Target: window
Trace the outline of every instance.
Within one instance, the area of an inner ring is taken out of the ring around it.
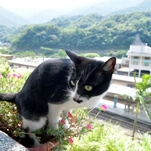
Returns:
[[[151,58],[150,57],[146,57],[143,59],[148,60],[150,60]]]
[[[132,59],[132,64],[134,65],[138,65],[140,61],[139,58],[139,57],[134,56]]]
[[[140,63],[137,61],[133,61],[133,65],[138,65]]]
[[[138,59],[140,58],[135,56],[134,59]]]
[[[143,64],[145,66],[149,66],[150,64],[150,62],[151,58],[149,57],[144,57]]]

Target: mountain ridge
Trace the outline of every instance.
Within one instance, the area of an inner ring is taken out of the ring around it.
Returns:
[[[147,11],[151,11],[151,1],[149,0],[144,0],[143,2],[138,5],[137,6],[128,8],[121,11],[114,12],[114,14],[119,14],[130,13],[138,11],[142,12]]]
[[[73,16],[80,15],[97,14],[105,16],[105,15],[109,15],[122,13],[133,12],[136,10],[142,10],[142,11],[146,10],[145,7],[149,7],[147,8],[151,10],[151,1],[149,0],[132,0],[134,1],[129,0],[125,1],[121,0],[106,0],[106,1],[94,3],[95,4],[88,5],[84,7],[78,8],[74,10],[66,10],[48,9],[36,12],[33,14],[23,17],[19,16],[22,14],[16,14],[13,12],[3,8],[0,5],[0,25],[11,26],[17,27],[20,26],[28,24],[40,24],[49,22],[51,19],[56,18],[62,16],[69,17]]]
[[[13,12],[6,9],[0,6],[0,25],[8,26],[12,27],[10,26],[14,27],[13,26],[15,27],[27,24],[29,24],[29,21],[28,21],[22,17],[18,15]]]

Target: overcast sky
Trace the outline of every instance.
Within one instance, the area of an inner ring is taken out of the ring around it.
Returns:
[[[107,1],[105,0],[0,0],[0,6],[1,6],[7,9],[11,10],[15,10],[15,9],[19,10],[23,9],[21,10],[39,9],[43,9],[52,8],[57,9],[55,8],[63,9],[68,8],[72,9],[70,8],[75,8],[83,6],[89,4],[99,1],[100,2]]]

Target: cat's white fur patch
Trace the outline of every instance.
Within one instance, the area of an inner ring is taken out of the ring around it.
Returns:
[[[60,104],[52,104],[48,103],[49,108],[48,119],[50,127],[54,129],[57,129],[58,127],[59,118],[62,111],[65,111],[67,115],[68,111],[69,111],[73,109],[79,108],[83,108],[85,107],[89,108],[93,108],[97,106],[101,100],[107,92],[103,93],[102,95],[93,97],[88,100],[86,98],[82,97],[80,98],[85,101],[81,102],[83,103],[78,103],[73,100],[72,96],[68,98],[70,99],[65,102],[66,103]]]
[[[34,121],[28,120],[23,117],[22,116],[23,126],[24,129],[28,128],[31,130],[29,131],[34,131],[43,127],[46,123],[47,118],[45,117],[41,117],[38,121]]]
[[[102,94],[98,96],[91,97],[89,100],[85,97],[80,96],[77,92],[78,88],[78,85],[79,81],[77,81],[74,92],[73,90],[69,90],[69,94],[70,98],[68,102],[65,102],[70,104],[72,105],[68,105],[72,107],[70,108],[80,108],[87,107],[89,108],[96,107],[100,101],[107,93],[107,91],[106,91]],[[73,102],[73,98],[75,98],[84,101],[81,103],[80,104],[74,101],[74,104]]]

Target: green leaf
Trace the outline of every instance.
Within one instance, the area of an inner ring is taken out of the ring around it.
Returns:
[[[143,97],[140,96],[139,98],[140,102],[144,109],[146,114],[151,121],[151,114],[148,109],[145,102]]]

